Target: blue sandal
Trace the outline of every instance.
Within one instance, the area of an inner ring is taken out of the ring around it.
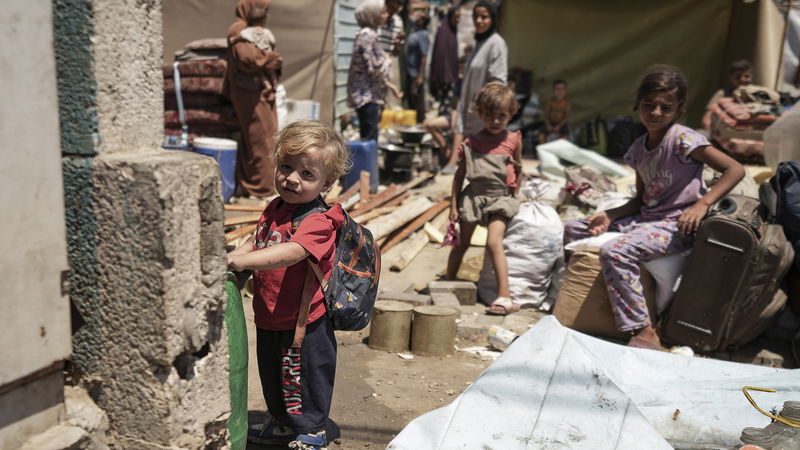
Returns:
[[[327,445],[326,435],[325,431],[321,431],[314,434],[300,434],[296,436],[295,440],[289,443],[289,447],[293,449],[304,450],[327,450]]]

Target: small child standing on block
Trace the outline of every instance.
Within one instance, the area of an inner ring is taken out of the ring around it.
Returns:
[[[488,227],[487,249],[494,265],[499,295],[485,311],[490,314],[505,315],[519,310],[519,306],[510,299],[507,262],[504,251],[503,240],[507,221],[515,215],[521,205],[515,197],[520,187],[522,142],[520,131],[510,132],[505,129],[510,120],[519,107],[512,89],[499,83],[489,83],[480,90],[476,98],[475,105],[484,128],[476,134],[466,139],[458,150],[458,165],[453,182],[451,199],[450,220],[459,222],[460,231],[458,241],[449,256],[445,279],[454,280],[477,224]],[[462,191],[464,179],[470,180],[468,186]]]
[[[327,279],[331,274],[335,252],[337,231],[346,219],[340,203],[323,212],[309,214],[298,223],[293,223],[293,218],[318,199],[349,167],[349,154],[342,139],[329,127],[316,120],[293,122],[278,133],[273,156],[276,164],[275,185],[279,196],[268,204],[258,223],[255,237],[228,254],[228,266],[235,271],[254,270],[254,296],[253,303],[257,333],[257,358],[263,393],[272,419],[269,423],[253,425],[248,429],[248,441],[261,444],[292,444],[294,448],[321,449],[327,444],[324,428],[331,406],[336,364],[336,344],[332,324],[327,314],[322,290],[308,263],[317,264]],[[304,338],[300,347],[293,346],[298,315],[308,314]],[[306,290],[313,291],[309,311],[301,311],[301,297]]]
[[[623,205],[565,225],[565,242],[598,235],[610,230],[625,234],[606,243],[600,248],[600,262],[618,330],[632,333],[628,346],[652,349],[660,348],[660,339],[651,321],[640,278],[640,264],[666,255],[683,252],[693,246],[692,237],[712,205],[727,194],[744,177],[744,167],[713,146],[705,137],[692,129],[677,123],[684,113],[687,99],[687,82],[677,69],[659,66],[654,68],[643,78],[637,91],[634,107],[648,132],[636,139],[623,158],[636,172],[636,196]],[[704,163],[724,175],[710,190],[705,184],[702,175]]]
[[[567,92],[567,83],[563,80],[559,79],[553,82],[552,88],[553,94],[547,101],[544,108],[545,128],[539,135],[539,143],[542,144],[560,138],[568,139],[570,134],[568,123],[568,117],[571,110],[571,102],[566,98]]]

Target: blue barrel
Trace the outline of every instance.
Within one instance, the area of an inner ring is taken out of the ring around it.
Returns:
[[[374,139],[367,141],[350,141],[347,144],[353,163],[351,170],[345,176],[343,190],[359,182],[361,170],[366,171],[370,173],[370,183],[372,190],[376,189],[379,181],[377,153],[377,143]]]
[[[227,203],[234,193],[236,183],[235,179],[236,161],[237,142],[229,139],[205,137],[198,137],[193,140],[193,145],[195,152],[204,155],[214,158],[220,166],[222,182],[222,192],[223,200]]]

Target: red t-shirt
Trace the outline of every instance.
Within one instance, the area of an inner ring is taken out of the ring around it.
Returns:
[[[475,153],[486,154],[500,154],[507,155],[509,158],[506,163],[506,182],[508,187],[513,189],[517,187],[516,163],[514,156],[516,151],[522,144],[522,137],[520,131],[506,131],[495,138],[484,140],[471,136],[464,141]],[[462,145],[458,151],[460,161],[464,160],[464,149]]]
[[[319,265],[326,278],[331,274],[335,252],[336,232],[344,221],[344,214],[340,204],[336,204],[324,213],[314,213],[303,219],[296,231],[292,234],[292,216],[298,205],[289,204],[277,197],[266,207],[258,223],[254,250],[290,241],[297,243],[310,253],[309,260]],[[254,303],[255,323],[258,328],[278,331],[295,329],[308,262],[304,260],[288,267],[254,272]],[[324,315],[326,311],[322,293],[317,278],[313,277],[315,288],[311,303],[308,321],[310,323]]]

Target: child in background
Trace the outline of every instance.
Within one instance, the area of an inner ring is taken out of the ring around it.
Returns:
[[[266,28],[267,12],[266,8],[256,6],[251,8],[247,19],[248,27],[241,31],[239,37],[244,40],[253,43],[259,50],[273,52],[276,50],[276,40],[274,36],[268,28]],[[277,76],[274,71],[268,71],[265,86],[268,92],[272,89],[277,89],[278,81]]]
[[[257,358],[263,393],[272,420],[264,424],[253,425],[248,430],[248,441],[262,444],[285,444],[293,442],[296,448],[318,449],[327,445],[324,427],[330,410],[336,365],[336,343],[331,322],[327,315],[322,291],[306,260],[318,264],[326,278],[330,277],[335,254],[336,232],[345,220],[341,205],[337,204],[324,212],[311,214],[293,225],[293,218],[318,199],[349,167],[349,154],[342,139],[329,127],[317,121],[308,120],[291,123],[277,134],[274,156],[276,165],[275,184],[279,196],[268,204],[258,223],[255,236],[228,254],[228,266],[235,271],[254,270],[254,296],[253,303],[257,333]],[[305,336],[299,348],[292,345],[299,314],[308,313]],[[305,287],[313,290],[309,311],[300,311],[301,297]]]
[[[660,348],[660,340],[651,322],[640,279],[640,264],[670,254],[679,253],[692,247],[692,238],[711,205],[727,194],[744,177],[744,167],[712,146],[704,136],[676,122],[684,115],[687,96],[687,84],[683,75],[675,68],[659,66],[653,68],[642,80],[636,93],[635,108],[648,132],[635,140],[625,156],[625,161],[636,170],[636,196],[623,205],[565,225],[565,242],[601,234],[609,230],[626,234],[604,244],[600,250],[600,262],[617,328],[632,335],[628,346],[653,349]],[[704,163],[722,173],[721,179],[709,191],[702,178]]]
[[[488,227],[487,249],[494,265],[499,295],[485,311],[490,314],[505,315],[519,310],[519,306],[510,299],[507,262],[504,254],[503,240],[507,221],[515,215],[519,207],[519,202],[515,197],[521,184],[521,132],[507,132],[506,126],[519,107],[513,89],[498,83],[489,83],[480,90],[476,98],[475,106],[484,127],[481,131],[465,140],[458,150],[458,167],[453,180],[450,215],[451,222],[459,221],[460,231],[458,242],[449,255],[446,276],[448,280],[454,280],[477,223]],[[468,186],[462,191],[464,179],[470,180]]]
[[[552,88],[553,96],[547,100],[544,108],[545,126],[545,130],[539,133],[539,143],[542,144],[560,138],[568,139],[570,132],[567,122],[571,107],[570,101],[566,98],[567,92],[567,83],[563,80],[559,79],[553,82]]]
[[[729,71],[729,75],[728,79],[730,86],[717,90],[706,105],[706,109],[702,118],[701,123],[704,130],[710,133],[713,113],[712,107],[717,104],[721,97],[733,97],[733,92],[737,87],[752,84],[753,72],[751,63],[747,60],[738,60],[731,64]]]

